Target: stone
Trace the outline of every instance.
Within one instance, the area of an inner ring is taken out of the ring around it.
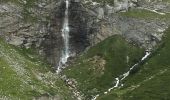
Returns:
[[[24,38],[15,36],[12,36],[10,42],[8,43],[16,46],[19,46],[23,44]]]

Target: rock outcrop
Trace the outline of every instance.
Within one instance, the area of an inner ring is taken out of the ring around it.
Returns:
[[[87,9],[88,14],[93,17],[88,18],[91,20],[87,23],[90,23],[91,30],[92,32],[89,36],[90,41],[91,45],[94,45],[99,42],[110,36],[117,34],[119,34],[123,36],[129,41],[133,42],[147,49],[150,49],[154,47],[161,40],[163,33],[169,25],[169,21],[165,20],[161,20],[158,18],[154,19],[136,18],[124,16],[120,14],[127,11],[130,9],[143,9],[150,12],[151,13],[153,13],[164,16],[165,12],[168,14],[167,10],[170,5],[166,2],[152,2],[140,0],[131,0],[127,1],[125,0],[119,1],[115,0],[114,5],[105,4],[99,3],[95,3],[91,1],[90,5],[89,2],[85,1],[84,4]],[[158,12],[153,9],[157,9],[156,3],[157,5],[161,4],[165,6],[166,6],[164,10],[162,7],[162,11]],[[149,8],[148,8],[151,4],[152,6],[153,7]]]
[[[42,47],[41,49],[42,41],[46,40],[45,39],[45,36],[49,33],[48,31],[48,27],[51,20],[51,14],[54,9],[59,1],[57,0],[42,0],[34,1],[24,0],[20,2],[19,0],[13,1],[12,0],[10,1],[11,0],[4,2],[0,2],[0,14],[3,16],[0,16],[1,20],[0,25],[0,33],[2,37],[5,37],[6,41],[10,44],[27,48],[31,48],[33,47],[38,49],[40,54],[44,54],[43,51]]]

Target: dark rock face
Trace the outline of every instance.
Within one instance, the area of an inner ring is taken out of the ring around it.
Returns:
[[[45,56],[48,62],[54,66],[58,66],[62,52],[62,50],[64,46],[64,42],[61,33],[62,35],[61,31],[63,24],[65,8],[65,2],[61,2],[58,7],[55,8],[54,15],[51,20],[50,24],[48,26],[48,34],[44,36],[45,40],[42,42],[41,46],[43,49],[44,56]],[[71,53],[79,54],[80,53],[85,50],[85,49],[89,44],[87,36],[88,36],[87,27],[86,14],[82,7],[80,3],[75,1],[71,1],[70,3],[69,10],[69,20],[70,34],[69,32],[70,38],[70,49]]]
[[[48,27],[48,34],[43,37],[45,38],[41,45],[41,47],[42,47],[45,59],[51,64],[52,64],[52,66],[56,67],[60,59],[61,53],[63,47],[63,43],[61,34],[62,22],[64,15],[65,8],[65,4],[66,3],[62,2],[57,5],[59,5],[61,6],[57,6],[53,12],[53,15],[51,17],[51,21],[47,27]]]
[[[84,51],[86,47],[89,46],[88,36],[87,23],[87,17],[88,19],[87,13],[83,7],[82,7],[81,3],[77,2],[72,0],[70,4],[69,11],[69,16],[70,32],[70,39],[71,51],[76,53],[77,54],[83,51],[83,49]]]

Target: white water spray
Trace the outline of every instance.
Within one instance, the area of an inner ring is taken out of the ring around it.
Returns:
[[[69,24],[69,18],[68,14],[69,4],[69,0],[65,0],[66,6],[65,12],[64,21],[62,29],[62,35],[64,43],[64,47],[62,51],[62,55],[60,59],[59,65],[56,72],[59,73],[61,72],[61,69],[64,64],[66,64],[67,61],[70,56],[69,45],[69,31],[70,33]]]

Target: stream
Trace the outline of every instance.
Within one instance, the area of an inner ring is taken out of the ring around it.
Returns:
[[[107,94],[112,90],[121,86],[122,86],[124,85],[119,83],[122,83],[120,82],[127,78],[130,74],[130,72],[142,62],[148,58],[150,55],[151,53],[148,49],[145,53],[145,54],[140,61],[132,66],[128,71],[116,78],[115,79],[114,83],[116,84],[114,86],[110,88],[102,94],[106,95]],[[91,99],[91,100],[95,100],[101,95],[98,94]]]

